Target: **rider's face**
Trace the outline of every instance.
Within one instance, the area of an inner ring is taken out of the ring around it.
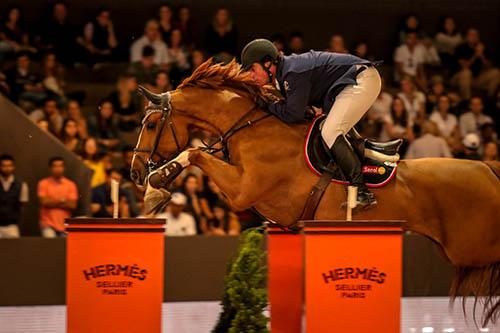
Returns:
[[[269,78],[267,73],[264,69],[261,64],[257,63],[254,63],[250,69],[249,72],[251,72],[253,80],[258,84],[261,86],[263,86],[269,83]]]

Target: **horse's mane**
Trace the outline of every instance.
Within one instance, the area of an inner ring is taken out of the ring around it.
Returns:
[[[250,94],[253,96],[257,95],[264,97],[266,96],[265,90],[252,80],[251,73],[243,71],[240,64],[233,60],[227,64],[214,63],[212,58],[202,64],[193,72],[191,76],[185,79],[178,87],[180,89],[190,87],[196,87],[212,89],[220,89],[227,88]]]

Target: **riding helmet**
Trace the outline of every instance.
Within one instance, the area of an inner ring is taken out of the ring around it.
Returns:
[[[244,48],[241,54],[241,58],[243,69],[247,70],[251,67],[253,63],[263,63],[269,61],[275,62],[278,58],[279,52],[275,45],[270,41],[266,39],[255,39],[247,44]]]

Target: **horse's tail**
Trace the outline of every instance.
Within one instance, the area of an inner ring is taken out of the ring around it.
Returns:
[[[483,306],[483,313],[480,321],[485,328],[489,322],[495,324],[500,317],[500,262],[497,262],[480,268],[474,267],[457,267],[453,282],[450,290],[451,302],[455,300],[457,296],[462,295],[462,305],[465,316],[465,307],[466,297],[472,294],[474,297],[473,318],[476,323],[476,306],[479,301]]]

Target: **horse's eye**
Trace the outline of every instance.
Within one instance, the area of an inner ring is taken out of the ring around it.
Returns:
[[[149,129],[150,131],[155,129],[156,125],[156,123],[152,122],[148,122],[146,126],[148,131]]]

